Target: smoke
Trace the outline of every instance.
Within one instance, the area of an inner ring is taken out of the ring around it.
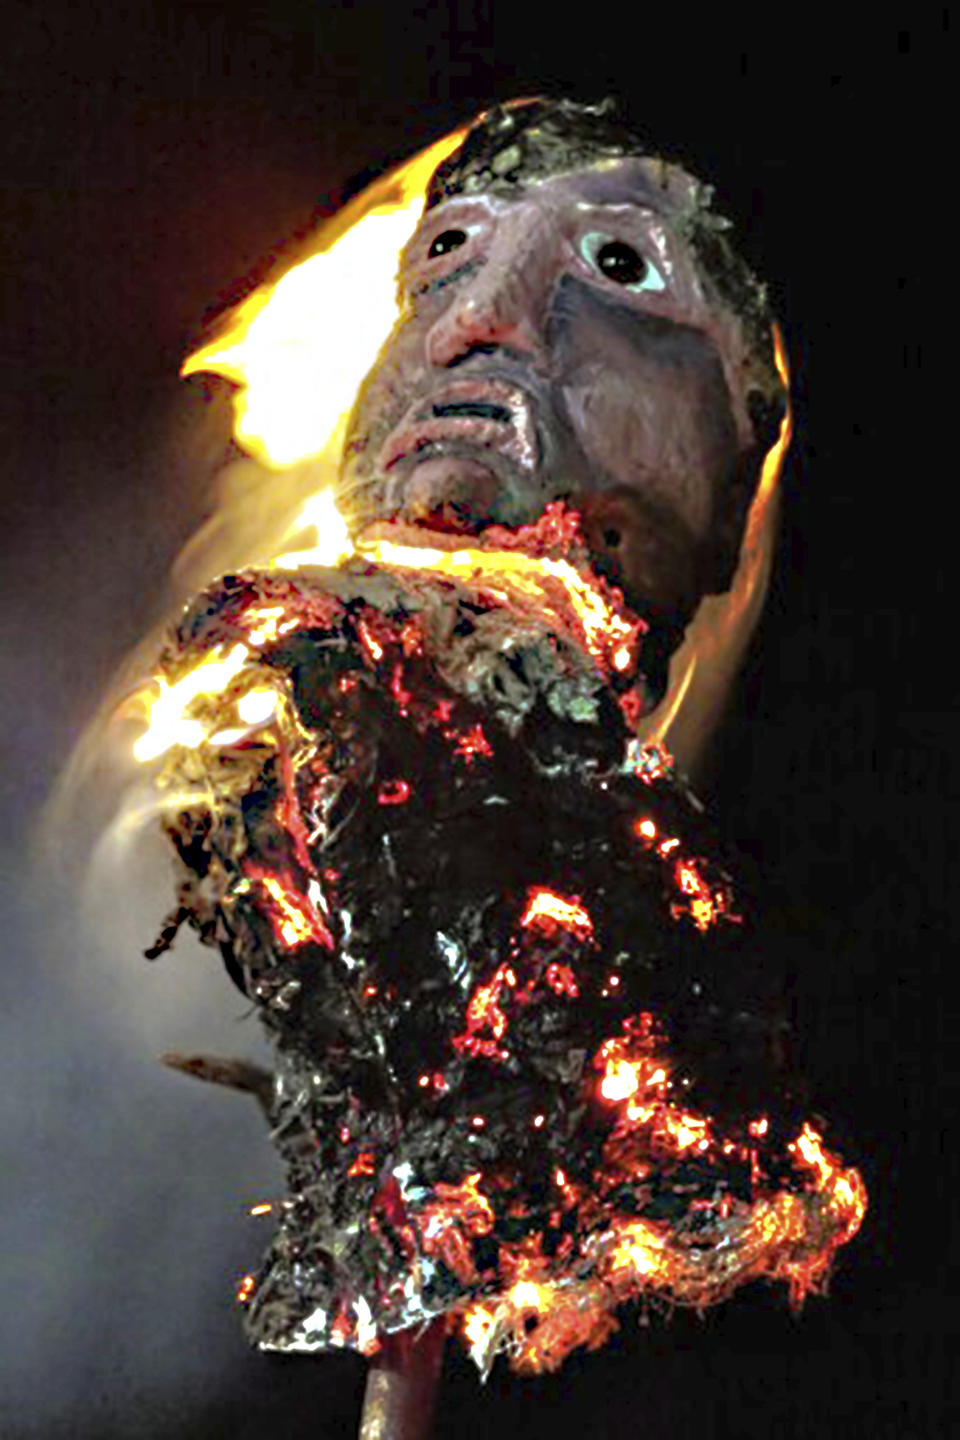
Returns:
[[[171,1050],[267,1058],[260,1032],[213,953],[183,932],[174,949],[152,965],[142,958],[173,898],[171,854],[158,829],[150,772],[133,762],[132,744],[144,726],[128,699],[152,672],[166,631],[188,598],[218,575],[299,547],[293,523],[306,498],[329,484],[332,467],[322,458],[276,473],[233,449],[231,387],[208,377],[185,384],[173,380],[142,395],[112,383],[63,416],[50,454],[34,426],[51,417],[29,407],[15,416],[25,465],[7,477],[9,562],[4,566],[0,655],[9,678],[0,698],[6,828],[0,839],[5,945],[0,1033],[6,1085],[0,1132],[5,1158],[5,1232],[0,1271],[4,1436],[73,1436],[261,1433],[276,1398],[292,1427],[302,1393],[313,1430],[318,1402],[331,1425],[351,1433],[361,1369],[353,1359],[278,1372],[248,1351],[231,1298],[239,1278],[259,1263],[272,1221],[248,1217],[250,1206],[282,1195],[281,1173],[257,1106],[248,1098],[197,1083],[158,1065],[157,1056]]]
[[[249,1402],[235,1433],[264,1419],[250,1395],[293,1394],[345,1379],[343,1367],[278,1378],[244,1343],[231,1295],[238,1279],[260,1262],[271,1220],[249,1218],[248,1207],[281,1194],[279,1171],[257,1106],[246,1097],[198,1084],[156,1063],[168,1049],[263,1057],[261,1035],[215,956],[186,934],[154,965],[141,958],[171,900],[171,863],[163,838],[144,830],[117,855],[118,832],[102,827],[135,772],[128,748],[138,726],[104,717],[177,606],[177,585],[193,586],[193,576],[167,581],[172,558],[205,518],[229,422],[223,406],[199,407],[190,386],[138,398],[120,429],[110,427],[111,397],[93,397],[91,411],[66,436],[52,463],[41,446],[10,480],[9,544],[3,567],[0,718],[4,826],[0,839],[0,902],[4,919],[0,1035],[4,1088],[0,1135],[4,1163],[3,1244],[0,1253],[0,1339],[4,1437],[200,1434],[237,1394]],[[349,1434],[350,1385],[339,1407]]]

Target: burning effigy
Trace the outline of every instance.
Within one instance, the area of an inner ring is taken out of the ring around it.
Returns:
[[[577,1347],[602,1344],[628,1300],[708,1307],[757,1277],[785,1282],[795,1303],[824,1281],[836,1252],[858,1229],[867,1203],[861,1177],[827,1147],[789,1067],[748,893],[684,775],[684,760],[714,715],[762,598],[776,479],[789,433],[785,366],[763,288],[733,252],[705,187],[615,122],[606,107],[533,100],[487,112],[416,171],[427,208],[402,252],[398,320],[335,438],[343,453],[333,494],[346,525],[333,543],[222,574],[193,599],[170,634],[145,697],[150,720],[137,754],[152,762],[178,869],[177,901],[153,955],[186,923],[221,954],[231,978],[257,1006],[275,1053],[274,1073],[256,1082],[288,1179],[268,1254],[240,1290],[249,1338],[264,1350],[311,1352],[347,1347],[375,1357],[392,1338],[437,1323],[460,1334],[484,1376],[500,1352],[521,1372],[553,1370]],[[225,341],[191,361],[238,377],[259,301]],[[213,1062],[180,1060],[181,1067],[218,1079]]]

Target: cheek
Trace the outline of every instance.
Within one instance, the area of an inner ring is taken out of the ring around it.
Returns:
[[[348,425],[348,446],[355,455],[370,451],[394,426],[409,406],[413,397],[422,389],[426,375],[425,340],[428,327],[415,315],[397,326],[385,343],[377,360],[363,382]]]
[[[703,535],[710,525],[713,493],[736,455],[736,434],[720,363],[707,337],[671,322],[632,313],[609,313],[590,302],[568,310],[561,343],[562,373],[557,376],[571,422],[583,451],[598,475],[675,508],[693,533]]]
[[[658,371],[629,354],[615,354],[613,346],[604,350],[598,346],[590,359],[584,359],[564,382],[563,391],[574,428],[586,452],[619,480],[654,472],[662,466],[667,451],[676,446],[677,398]]]
[[[697,544],[671,511],[656,506],[633,490],[621,488],[584,496],[581,505],[584,533],[598,568],[642,608],[649,602],[684,619],[690,614],[698,594]]]

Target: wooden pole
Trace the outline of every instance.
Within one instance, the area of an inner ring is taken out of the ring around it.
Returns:
[[[370,1362],[364,1398],[359,1440],[430,1440],[446,1335],[445,1317],[439,1317],[422,1332],[402,1331],[383,1337],[380,1349]]]

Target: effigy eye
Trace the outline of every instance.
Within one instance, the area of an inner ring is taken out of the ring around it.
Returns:
[[[583,237],[580,248],[584,260],[605,278],[634,292],[659,291],[665,289],[665,281],[655,266],[650,262],[633,246],[628,243],[598,232],[591,232]]]
[[[622,242],[610,242],[601,248],[597,257],[598,267],[604,275],[620,284],[628,285],[637,283],[644,278],[649,267],[643,257],[632,247]]]
[[[438,258],[462,246],[468,240],[467,232],[462,229],[453,228],[444,231],[435,237],[430,246],[428,252],[428,259]]]

